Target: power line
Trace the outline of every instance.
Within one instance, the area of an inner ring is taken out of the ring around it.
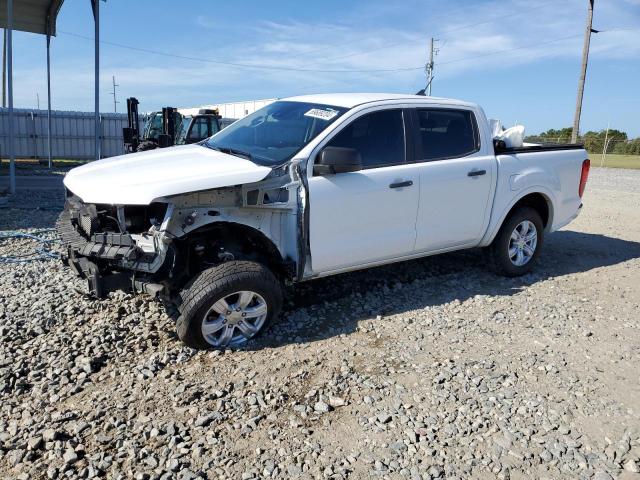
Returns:
[[[569,36],[561,37],[544,42],[539,42],[532,44],[496,51],[485,54],[480,55],[476,55],[472,57],[466,57],[452,60],[444,62],[439,62],[438,65],[443,65],[481,58],[497,55],[503,53],[525,49],[533,48],[569,39],[580,37],[583,36],[580,34],[578,35],[573,35]]]
[[[423,67],[376,69],[317,69],[256,64],[250,64],[217,60],[174,54],[102,40],[99,43],[140,52],[159,55],[168,57],[243,68],[270,70],[327,73],[362,73],[395,72],[418,70]],[[497,21],[506,18],[520,15],[552,5],[556,5],[556,1],[534,6],[527,12],[515,12],[479,22],[444,29],[443,32],[451,32]],[[325,61],[336,60],[374,53],[374,52],[391,48],[404,44],[404,42],[398,42],[390,45],[386,45],[365,51],[352,53],[323,59]],[[344,46],[342,44],[336,44],[305,52],[301,52],[288,58],[294,58],[319,52],[332,48]],[[454,11],[467,11],[467,8],[461,8],[435,15],[431,18],[449,17]],[[62,34],[93,41],[93,38],[70,32],[58,30]],[[369,39],[369,35],[361,39]]]
[[[207,63],[218,64],[241,68],[258,69],[280,71],[291,71],[325,73],[364,73],[387,72],[398,72],[423,70],[424,66],[394,68],[384,69],[319,69],[264,65],[260,64],[247,64],[241,63],[220,61],[203,58],[192,57],[136,47],[107,41],[100,41],[102,43],[121,48],[168,57]],[[470,56],[438,63],[438,65],[443,65],[492,56],[518,50],[533,48],[569,39],[580,37],[582,35],[572,35],[554,39],[544,42],[539,42],[532,44],[494,51],[486,54]],[[77,34],[59,31],[59,33],[93,41],[92,38]]]
[[[479,25],[491,23],[506,18],[531,13],[529,12],[554,5],[557,6],[556,1],[535,6],[530,9],[526,12],[522,11],[508,14],[496,17],[486,20],[469,24],[461,25],[449,28],[442,29],[441,32],[446,33],[474,27]],[[407,42],[403,41],[387,45],[385,45],[364,51],[347,54],[334,57],[324,58],[320,59],[323,61],[329,61],[347,58],[362,55],[366,55],[383,50],[393,48],[400,45],[403,45]],[[329,48],[342,47],[344,44],[337,44],[330,47],[324,47],[314,51],[306,52],[304,54],[313,53],[325,50]],[[290,58],[297,58],[302,54],[297,54]],[[361,40],[371,38],[368,36],[361,39]],[[438,15],[442,17],[446,15]]]
[[[360,73],[393,72],[419,70],[424,67],[411,67],[380,69],[319,69],[303,68],[257,64],[250,64],[209,59],[205,58],[193,57],[137,47],[108,41],[101,40],[100,43],[125,49],[168,57],[214,64],[242,68],[266,70],[287,71],[312,72],[321,73]],[[70,32],[58,30],[58,33],[88,40],[94,41],[93,38]]]
[[[297,53],[288,58],[298,58],[301,56],[314,54],[333,48],[340,48],[344,47],[344,42],[328,45],[319,48]],[[429,19],[432,20],[440,18],[448,18],[459,12],[468,12],[468,7],[461,7],[440,13],[430,17]],[[352,41],[352,43],[370,39],[372,35],[367,35],[360,37],[358,37]],[[347,56],[352,56],[369,53],[372,51],[367,51]],[[391,48],[391,46],[385,46],[374,50],[373,51],[387,48]],[[556,3],[545,4],[546,6],[555,4]],[[397,43],[392,46],[396,46],[402,43]],[[339,57],[343,59],[347,57]],[[538,7],[534,7],[536,10]]]
[[[507,14],[495,17],[482,21],[477,22],[470,24],[448,28],[443,29],[441,32],[451,32],[473,27],[494,22],[502,19],[521,15],[528,14],[533,11],[552,6],[556,7],[558,6],[557,2],[550,2],[531,7],[526,11],[520,11]]]
[[[424,66],[374,69],[325,69],[269,65],[261,64],[252,64],[219,60],[175,54],[108,41],[102,40],[99,43],[129,50],[172,58],[228,66],[238,68],[279,71],[290,71],[316,73],[365,73],[402,72],[423,70]],[[503,53],[542,46],[564,40],[580,37],[582,35],[571,35],[533,44],[499,50],[480,55],[476,55],[437,63],[439,65],[444,65],[497,55]],[[357,52],[327,59],[325,60],[334,60],[372,53],[377,51],[394,47],[405,43],[400,42],[383,46],[363,52]],[[57,31],[62,34],[90,41],[95,41],[92,37],[81,35],[76,33],[59,30]],[[494,19],[458,27],[454,29],[467,28],[496,20]],[[629,31],[640,30],[633,28],[624,28],[620,29],[602,30],[600,32]],[[502,18],[517,15],[515,13],[496,18]]]

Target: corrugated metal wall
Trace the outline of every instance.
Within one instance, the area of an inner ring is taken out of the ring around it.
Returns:
[[[180,112],[186,115],[196,115],[200,109],[218,109],[220,114],[223,118],[236,119],[240,119],[277,100],[275,97],[271,99],[263,99],[237,102],[223,103],[204,105],[199,107],[183,108],[179,108],[179,112]]]
[[[51,130],[52,155],[53,159],[69,159],[90,160],[94,159],[94,112],[52,111],[52,126]],[[47,159],[47,110],[14,109],[14,145],[16,158]],[[124,154],[122,130],[127,124],[127,114],[106,113],[101,115],[101,149],[103,158],[117,155]],[[0,158],[8,158],[8,110],[0,107]],[[144,124],[142,114],[140,120],[142,129]]]

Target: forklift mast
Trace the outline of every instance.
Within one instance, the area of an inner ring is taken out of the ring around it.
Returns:
[[[162,107],[162,126],[163,124],[162,133],[158,139],[159,148],[163,148],[175,145],[176,121],[176,109],[173,107]]]
[[[123,135],[125,151],[129,153],[137,151],[140,142],[139,121],[138,106],[139,102],[136,98],[132,97],[127,98],[127,104],[128,126],[123,129]]]

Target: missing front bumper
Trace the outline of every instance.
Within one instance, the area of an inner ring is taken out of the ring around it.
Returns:
[[[149,275],[137,274],[135,270],[121,269],[123,262],[135,262],[139,265],[146,263],[147,259],[144,253],[135,244],[130,235],[113,233],[94,233],[88,239],[78,231],[72,222],[69,210],[65,209],[58,219],[57,230],[66,248],[66,252],[62,256],[62,261],[71,268],[73,272],[81,278],[86,280],[88,293],[98,298],[105,298],[109,292],[120,290],[127,292],[136,292],[149,294],[155,297],[160,296],[165,290],[165,286],[149,280]]]
[[[67,256],[63,256],[63,262],[70,267],[75,274],[87,282],[87,293],[97,298],[104,298],[111,292],[119,290],[127,292],[134,292],[147,294],[155,298],[162,296],[165,291],[165,286],[161,284],[136,279],[133,272],[101,272],[97,264],[83,257],[75,258],[72,252]]]

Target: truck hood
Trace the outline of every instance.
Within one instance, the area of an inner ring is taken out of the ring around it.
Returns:
[[[159,198],[173,195],[261,181],[271,172],[270,168],[258,165],[248,160],[197,145],[187,145],[142,152],[119,156],[97,161],[72,169],[65,177],[64,184],[71,192],[79,197],[86,203],[94,203],[128,205],[147,205]]]

